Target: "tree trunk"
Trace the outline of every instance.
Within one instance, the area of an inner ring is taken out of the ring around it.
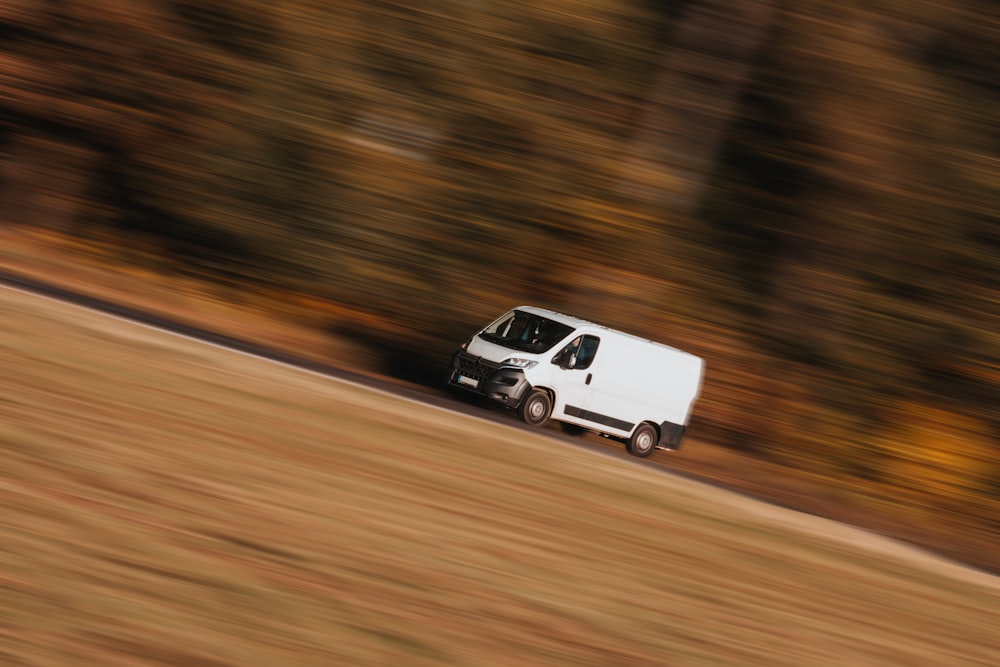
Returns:
[[[625,194],[684,213],[692,212],[701,199],[720,142],[734,112],[738,98],[753,71],[752,62],[775,15],[773,0],[744,0],[737,2],[722,0],[702,0],[693,4],[686,14],[679,19],[674,40],[665,53],[656,82],[626,156],[626,166],[621,189]]]

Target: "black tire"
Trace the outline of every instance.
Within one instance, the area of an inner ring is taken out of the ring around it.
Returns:
[[[542,426],[549,419],[552,409],[552,400],[548,393],[542,390],[536,389],[530,391],[524,398],[518,408],[518,413],[523,422],[532,426]]]
[[[648,423],[643,423],[638,426],[629,440],[628,439],[627,448],[630,454],[639,457],[648,457],[654,452],[658,441],[658,433],[655,427]]]

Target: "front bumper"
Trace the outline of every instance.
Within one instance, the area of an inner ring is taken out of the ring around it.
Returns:
[[[500,366],[499,364],[459,351],[453,356],[449,374],[449,384],[484,396],[501,404],[516,408],[530,387],[521,369]]]

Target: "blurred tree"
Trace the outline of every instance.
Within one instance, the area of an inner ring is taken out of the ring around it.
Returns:
[[[1000,232],[1000,132],[1000,6],[988,0],[885,0],[875,3],[684,0],[558,0],[550,3],[422,2],[399,0],[265,3],[258,0],[37,2],[0,3],[0,214],[7,221],[83,236],[117,234],[125,248],[156,247],[175,271],[310,295],[334,332],[354,334],[414,378],[431,377],[466,331],[508,306],[527,301],[569,310],[690,349],[710,359],[697,427],[718,442],[763,451],[833,474],[900,485],[910,473],[952,495],[975,470],[965,503],[982,518],[1000,475],[977,466],[1000,431]],[[940,459],[952,470],[938,481],[928,471]],[[916,452],[923,442],[948,451]]]
[[[753,63],[775,14],[772,0],[746,0],[736,3],[719,0],[700,0],[687,4],[665,49],[659,72],[637,132],[630,142],[627,171],[623,183],[624,191],[655,202],[665,203],[676,212],[688,214],[700,203],[723,137],[738,108],[738,100],[753,72]]]

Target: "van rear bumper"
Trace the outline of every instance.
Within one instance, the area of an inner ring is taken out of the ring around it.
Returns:
[[[677,424],[670,422],[662,422],[660,425],[660,438],[656,448],[674,451],[681,449],[682,442],[687,429],[686,425]]]

